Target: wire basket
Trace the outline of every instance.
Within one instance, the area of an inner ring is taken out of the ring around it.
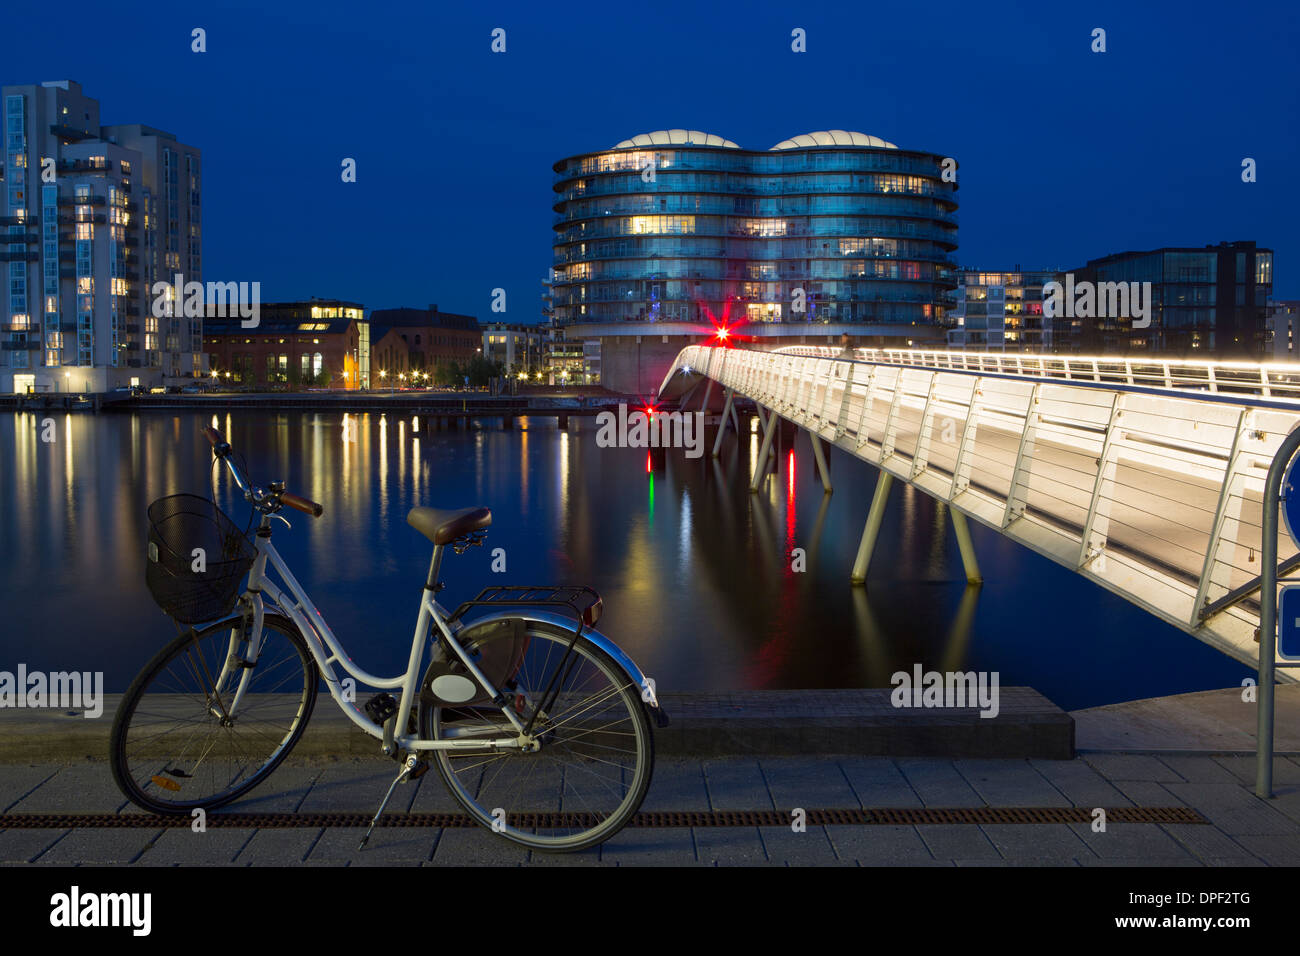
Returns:
[[[252,565],[256,552],[247,535],[212,500],[192,494],[177,494],[157,499],[148,507],[149,529],[146,583],[156,603],[177,622],[191,624],[217,619],[229,613],[235,605],[241,581]]]

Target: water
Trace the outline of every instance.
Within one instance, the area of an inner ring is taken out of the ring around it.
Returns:
[[[275,541],[357,663],[373,673],[396,674],[404,668],[431,546],[404,522],[409,507],[489,505],[495,517],[486,545],[444,562],[447,607],[494,583],[588,583],[603,594],[606,610],[599,628],[625,648],[663,692],[889,685],[890,674],[919,662],[927,669],[999,671],[1002,685],[1031,685],[1066,709],[1238,684],[1252,671],[1075,575],[976,524],[971,530],[986,584],[968,589],[950,523],[941,505],[905,487],[895,487],[865,591],[847,582],[875,480],[870,465],[833,453],[834,495],[823,496],[806,436],[780,452],[780,471],[757,496],[747,492],[758,436],[728,437],[720,460],[596,446],[594,422],[575,419],[574,431],[558,432],[554,419],[522,419],[511,432],[488,420],[470,431],[415,431],[410,419],[354,414],[355,443],[346,442],[340,414],[241,412],[216,418],[259,482],[284,478],[290,490],[325,503],[319,521],[289,510],[292,531],[277,524]],[[163,494],[210,489],[211,453],[199,430],[212,414],[159,412],[56,416],[53,442],[42,442],[42,417],[25,413],[0,418],[0,608],[0,669],[104,671],[106,691],[118,693],[175,629],[152,602],[143,580],[148,503]],[[504,548],[507,574],[491,571],[495,548]],[[796,547],[806,553],[806,571],[791,570]],[[226,510],[243,521],[247,513],[233,507],[223,478]]]

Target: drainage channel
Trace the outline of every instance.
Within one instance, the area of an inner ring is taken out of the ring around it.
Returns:
[[[806,809],[803,821],[811,826],[840,825],[1014,824],[1024,825],[1092,823],[1096,810],[1084,808],[1026,807],[984,807],[976,808],[947,808]],[[0,829],[167,828],[191,827],[191,816],[156,816],[137,813],[111,814],[19,814],[0,814]],[[786,827],[794,821],[793,813],[771,810],[750,811],[662,811],[637,813],[627,826],[643,828]],[[207,828],[306,828],[370,826],[370,815],[358,813],[207,813]],[[1209,824],[1196,810],[1183,807],[1103,807],[1107,823],[1166,824]],[[379,827],[466,828],[480,825],[465,813],[395,813],[382,816]],[[565,829],[590,826],[599,821],[593,815],[578,813],[524,812],[507,817],[514,827]]]

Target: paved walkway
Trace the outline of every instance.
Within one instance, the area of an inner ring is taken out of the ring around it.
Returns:
[[[1245,756],[1163,756],[1095,752],[1070,761],[844,757],[659,759],[644,811],[937,807],[1193,807],[1211,824],[1109,824],[1102,834],[1085,824],[810,826],[800,834],[787,827],[628,828],[601,847],[570,856],[532,855],[478,829],[380,828],[359,854],[359,828],[231,829],[18,829],[0,830],[0,865],[457,865],[461,864],[630,865],[827,865],[911,866],[1300,865],[1300,761],[1279,756],[1275,770],[1276,799],[1264,802],[1253,795],[1254,760]],[[246,812],[374,812],[393,773],[393,763],[365,758],[290,760],[253,794],[228,808]],[[0,768],[0,811],[7,813],[129,813],[105,763],[87,761],[73,764],[8,765]],[[389,812],[436,812],[456,809],[434,770],[395,793]]]

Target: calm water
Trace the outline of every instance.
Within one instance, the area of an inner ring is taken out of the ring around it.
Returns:
[[[834,452],[834,495],[823,496],[805,436],[780,453],[780,473],[759,496],[746,491],[757,437],[727,438],[721,460],[597,447],[591,421],[561,433],[552,419],[523,420],[511,432],[490,421],[471,431],[413,433],[410,420],[354,415],[357,442],[344,442],[341,416],[311,413],[221,413],[216,423],[246,457],[256,480],[286,479],[291,490],[326,503],[322,520],[288,511],[292,531],[277,525],[276,542],[356,661],[373,672],[396,673],[404,668],[430,545],[403,520],[412,505],[492,507],[495,521],[486,545],[445,561],[443,604],[451,605],[494,583],[590,583],[606,598],[601,629],[624,647],[664,691],[887,686],[891,672],[911,668],[999,670],[1003,685],[1032,685],[1066,709],[1236,684],[1251,671],[994,532],[971,524],[986,585],[967,589],[953,533],[941,505],[902,486],[894,491],[866,590],[847,585],[874,482],[872,468]],[[209,489],[210,451],[199,430],[211,414],[150,412],[57,417],[57,441],[41,442],[38,415],[0,417],[0,608],[0,669],[103,670],[109,692],[119,691],[175,629],[153,604],[142,580],[149,501],[166,494]],[[505,548],[508,574],[491,573],[491,550]],[[794,572],[788,555],[794,547],[806,550],[807,571]]]

